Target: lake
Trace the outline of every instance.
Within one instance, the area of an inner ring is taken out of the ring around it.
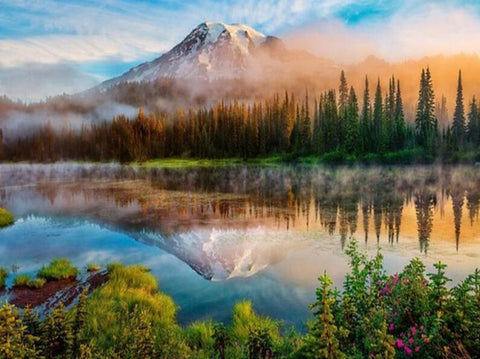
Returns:
[[[348,267],[344,249],[352,235],[373,255],[381,247],[388,272],[399,271],[411,258],[420,257],[430,267],[439,260],[450,265],[447,272],[455,284],[479,266],[480,252],[480,167],[445,167],[429,166],[348,168],[302,167],[286,166],[261,168],[252,166],[184,169],[136,168],[111,164],[59,164],[48,165],[32,164],[0,165],[0,205],[14,213],[16,221],[13,226],[0,230],[0,266],[16,269],[17,273],[32,274],[55,257],[67,257],[81,268],[91,261],[104,265],[115,260],[128,264],[141,263],[149,267],[158,280],[161,290],[172,296],[179,307],[179,321],[185,323],[200,319],[229,320],[234,303],[244,299],[251,300],[259,313],[280,319],[299,328],[310,316],[308,306],[314,299],[318,276],[326,270],[340,289]]]

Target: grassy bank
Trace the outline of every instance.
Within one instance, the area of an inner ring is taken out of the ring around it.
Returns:
[[[0,207],[0,228],[2,228],[13,224],[14,222],[14,215],[5,209]]]
[[[199,159],[177,158],[170,158],[150,160],[143,162],[134,162],[129,164],[129,166],[147,168],[166,168],[170,169],[193,168],[202,168],[225,167],[253,165],[258,166],[275,166],[287,163],[290,160],[285,156],[270,156],[272,157],[247,159],[235,158],[211,159]]]
[[[474,164],[480,161],[480,154],[471,152],[453,155],[451,158],[437,158],[427,153],[419,148],[414,148],[395,152],[389,152],[381,154],[368,153],[360,155],[350,154],[340,151],[329,152],[319,156],[306,156],[291,154],[280,154],[266,157],[250,158],[246,159],[238,158],[204,159],[174,158],[170,158],[150,160],[143,162],[135,162],[128,164],[131,166],[145,168],[167,168],[174,169],[202,167],[204,168],[219,167],[244,166],[264,166],[266,167],[286,165],[300,165],[305,166],[328,165],[406,165],[439,163],[452,164],[458,163],[465,164]]]
[[[61,306],[41,322],[30,309],[22,315],[7,303],[0,310],[0,358],[37,358],[42,357],[83,358],[238,358],[259,359],[282,358],[472,358],[480,357],[480,269],[456,286],[449,289],[445,266],[438,262],[433,273],[425,273],[425,265],[418,259],[414,259],[399,273],[387,274],[383,267],[381,253],[371,259],[352,240],[346,252],[350,259],[350,272],[346,275],[342,292],[332,288],[332,282],[326,274],[320,276],[315,302],[311,306],[313,315],[306,334],[301,334],[287,328],[279,321],[257,314],[249,301],[242,301],[234,306],[230,323],[214,323],[208,320],[193,323],[183,329],[176,321],[177,307],[171,298],[160,291],[157,282],[144,266],[108,265],[109,281],[89,297],[81,296],[76,306],[67,311]]]

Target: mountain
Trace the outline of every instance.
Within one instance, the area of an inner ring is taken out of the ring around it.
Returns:
[[[286,51],[282,41],[275,37],[265,35],[248,26],[240,24],[227,25],[223,23],[205,22],[196,27],[184,40],[169,51],[151,62],[145,63],[133,68],[119,77],[106,81],[102,86],[108,86],[122,82],[132,82],[153,81],[160,78],[193,79],[201,80],[236,79],[241,77],[259,61],[262,56],[280,55]]]

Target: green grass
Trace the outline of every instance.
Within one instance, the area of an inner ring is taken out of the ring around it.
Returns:
[[[191,159],[169,158],[161,159],[150,160],[142,163],[138,162],[131,163],[130,165],[135,167],[154,168],[169,168],[173,169],[199,167],[225,167],[244,164],[243,160],[237,158],[221,159]]]
[[[43,278],[36,278],[32,279],[26,274],[22,274],[15,277],[13,286],[18,288],[22,288],[27,287],[33,289],[39,289],[43,287],[46,283],[46,280]]]
[[[85,338],[93,339],[96,347],[105,352],[108,348],[127,347],[137,342],[140,334],[132,328],[137,328],[139,320],[151,326],[157,337],[152,339],[161,350],[169,351],[169,355],[163,355],[158,357],[178,358],[183,356],[171,352],[185,346],[181,340],[181,330],[176,321],[177,308],[171,297],[160,292],[155,277],[149,273],[148,269],[140,265],[126,267],[118,263],[108,264],[109,280],[105,285],[94,292],[88,300],[86,326],[84,332]],[[130,326],[131,330],[125,331]]]
[[[5,268],[0,268],[0,289],[4,287],[5,285],[6,279],[8,275],[8,270]]]
[[[16,287],[28,287],[29,283],[30,283],[30,279],[29,275],[25,274],[22,274],[15,277],[14,280],[13,286]]]
[[[30,280],[28,284],[28,287],[32,289],[39,289],[43,287],[46,283],[46,280],[43,278],[37,278]]]
[[[40,269],[37,275],[38,278],[42,278],[48,281],[66,279],[76,278],[79,273],[78,269],[72,265],[72,264],[68,259],[62,258],[56,258],[47,266],[45,266]]]
[[[14,217],[10,212],[5,209],[1,207],[0,208],[0,228],[8,226],[13,224],[14,222]]]
[[[98,264],[94,263],[88,263],[87,266],[87,271],[90,272],[96,272],[100,270],[101,268],[102,267]]]

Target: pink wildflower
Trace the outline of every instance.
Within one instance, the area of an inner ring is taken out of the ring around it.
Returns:
[[[415,352],[419,352],[420,351],[420,347],[418,346],[415,347]]]
[[[412,345],[414,341],[413,338],[410,338],[409,340],[409,344]]]
[[[412,334],[415,335],[416,333],[416,327],[412,327],[411,330]]]
[[[405,346],[402,340],[401,339],[397,339],[396,344],[399,349],[403,348]]]
[[[394,329],[394,324],[392,323],[390,323],[389,327],[389,331],[393,331]]]
[[[413,353],[413,352],[409,347],[405,346],[404,349],[404,350],[406,354],[411,356]]]

